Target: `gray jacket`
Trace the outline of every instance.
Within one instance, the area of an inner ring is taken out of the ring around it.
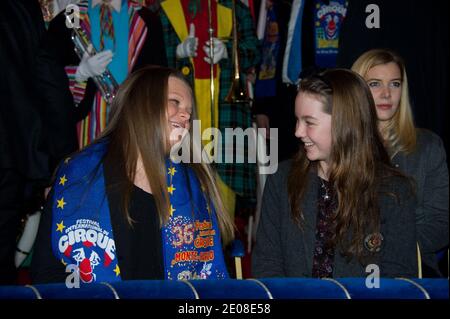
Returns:
[[[449,244],[449,180],[445,149],[440,137],[430,131],[422,129],[417,129],[417,146],[415,152],[408,155],[401,153],[395,156],[392,161],[394,165],[404,173],[414,179],[416,183],[416,188],[415,190],[418,202],[416,213],[417,235],[422,254],[422,261],[438,273],[436,252]]]
[[[302,205],[302,209],[304,213],[304,224],[302,230],[297,226],[291,216],[287,190],[287,179],[292,161],[288,161],[280,164],[278,172],[268,178],[263,196],[261,217],[257,232],[256,242],[252,258],[252,272],[255,277],[312,277],[313,252],[315,241],[317,202],[319,182],[317,174],[311,173],[307,176],[309,180]],[[415,222],[415,210],[416,202],[410,191],[410,187],[408,183],[398,178],[393,179],[382,191],[393,192],[399,196],[400,204],[391,196],[381,194],[379,204],[381,215],[381,232],[384,238],[381,250],[377,255],[374,263],[379,266],[381,277],[417,277],[417,264]],[[360,264],[355,257],[348,264],[344,257],[336,250],[334,262],[334,270],[333,277],[363,277],[368,275],[365,271],[365,266]]]

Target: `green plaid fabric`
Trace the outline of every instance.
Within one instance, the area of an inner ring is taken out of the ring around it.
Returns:
[[[233,68],[232,59],[232,41],[227,41],[226,45],[228,52],[229,59],[222,59],[219,63],[221,70],[219,82],[220,87],[219,96],[219,120],[218,127],[222,133],[223,157],[224,162],[226,149],[225,142],[225,129],[230,128],[234,129],[241,128],[244,130],[252,126],[251,115],[251,111],[249,105],[241,104],[231,104],[223,102],[230,88]],[[248,153],[248,141],[247,137],[243,143],[235,140],[232,146],[236,155],[240,157],[244,156],[244,163],[220,163],[215,166],[217,170],[224,182],[236,192],[240,196],[255,200],[256,178],[256,163],[248,163],[247,157]],[[238,22],[238,42],[241,72],[243,77],[246,70],[257,65],[260,60],[260,45],[255,32],[255,27],[248,8],[239,1],[236,1],[236,19]],[[180,70],[184,67],[189,67],[191,71],[187,77],[193,84],[193,77],[192,66],[188,58],[182,59],[176,59],[176,46],[181,43],[183,39],[179,39],[168,18],[162,9],[161,14],[168,64],[170,66]],[[225,6],[231,8],[232,4],[230,0],[224,0],[218,2]],[[230,149],[231,145],[227,147]]]

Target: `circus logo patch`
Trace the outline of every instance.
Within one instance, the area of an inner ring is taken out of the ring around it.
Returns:
[[[323,67],[334,67],[335,62],[334,60],[336,55],[337,55],[339,43],[339,34],[347,12],[348,1],[344,0],[336,0],[334,1],[329,1],[329,4],[325,3],[328,1],[316,1],[315,14],[315,33],[316,55],[316,65]]]
[[[86,219],[78,219],[74,224],[64,228],[64,231],[57,231],[58,253],[64,257],[62,259],[64,263],[73,264],[78,267],[81,281],[85,283],[95,282],[99,274],[106,272],[113,275],[115,265],[112,265],[116,258],[115,243],[109,232],[103,229],[97,221]]]

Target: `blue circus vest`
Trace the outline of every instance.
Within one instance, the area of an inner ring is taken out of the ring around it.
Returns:
[[[106,143],[98,143],[90,146],[72,158],[68,158],[59,167],[53,188],[52,219],[52,247],[54,255],[65,265],[72,264],[78,267],[81,283],[87,283],[108,281],[108,282],[121,280],[110,216],[108,202],[106,197],[103,168],[101,161],[106,149]]]
[[[100,142],[91,145],[72,158],[68,158],[60,165],[53,188],[52,207],[52,229],[51,233],[53,254],[64,265],[72,264],[77,266],[81,283],[121,281],[120,266],[117,259],[115,243],[106,193],[102,160],[107,147],[107,142]],[[206,203],[197,179],[192,171],[179,164],[168,166],[175,175],[167,174],[170,196],[170,203],[173,213],[168,223],[163,229],[163,250],[166,279],[202,278],[228,278],[220,243],[220,237],[215,216],[207,214]],[[198,260],[190,260],[186,254],[199,256]],[[201,209],[187,210],[187,202],[191,207],[206,207]],[[179,262],[171,264],[166,261],[171,257]],[[183,198],[187,194],[193,194],[190,198]],[[191,193],[186,193],[188,186]],[[195,239],[190,243],[190,236]],[[182,172],[188,175],[176,174]],[[214,246],[208,246],[212,241]],[[172,240],[172,246],[168,243]],[[183,240],[182,246],[179,241]]]
[[[162,232],[165,275],[166,279],[184,280],[197,279],[219,279],[228,278],[227,272],[221,247],[221,241],[214,207],[206,200],[199,182],[193,171],[184,164],[178,164],[166,159],[168,193],[170,198],[170,218],[167,224],[163,226]]]

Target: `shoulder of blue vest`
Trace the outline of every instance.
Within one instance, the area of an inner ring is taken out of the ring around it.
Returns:
[[[88,146],[76,153],[64,159],[60,164],[57,171],[56,178],[56,183],[58,183],[61,178],[67,179],[69,183],[87,176],[95,170],[100,165],[106,151],[107,143],[108,142],[102,141],[94,143]]]

